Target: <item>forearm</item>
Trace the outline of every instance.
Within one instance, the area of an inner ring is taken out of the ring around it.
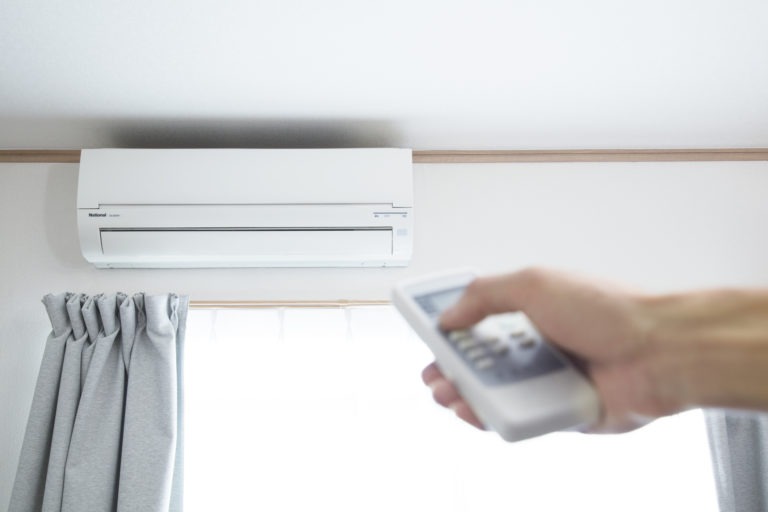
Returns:
[[[657,297],[643,300],[647,319],[648,375],[659,400],[675,405],[681,409],[693,407],[724,407],[768,411],[768,291],[714,291]]]

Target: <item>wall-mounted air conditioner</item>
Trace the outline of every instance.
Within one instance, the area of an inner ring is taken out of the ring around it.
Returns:
[[[110,149],[82,150],[77,201],[80,242],[84,257],[99,268],[160,267],[345,267],[406,266],[411,258],[413,230],[413,194],[411,150],[388,149]]]

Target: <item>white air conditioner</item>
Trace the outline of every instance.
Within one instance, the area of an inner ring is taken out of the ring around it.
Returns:
[[[412,251],[413,221],[412,159],[410,149],[172,149],[110,149],[82,150],[77,201],[80,242],[84,257],[99,268],[158,267],[375,267],[408,265]]]

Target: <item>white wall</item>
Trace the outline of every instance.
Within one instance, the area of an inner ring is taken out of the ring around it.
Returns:
[[[511,269],[530,264],[548,264],[621,280],[655,291],[715,285],[768,285],[768,162],[718,163],[658,163],[423,165],[415,167],[416,223],[415,258],[408,269],[241,269],[219,270],[96,270],[80,258],[75,223],[76,165],[44,164],[0,164],[0,293],[3,298],[0,320],[0,510],[7,505],[43,346],[49,329],[40,299],[45,293],[63,291],[176,291],[200,299],[287,299],[386,298],[393,280],[446,267],[470,265],[487,272]]]

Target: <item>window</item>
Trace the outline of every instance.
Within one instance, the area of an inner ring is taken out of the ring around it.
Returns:
[[[322,511],[346,512],[407,510],[460,512],[494,510],[554,511],[562,510],[633,511],[717,510],[714,482],[702,413],[694,411],[658,421],[636,432],[613,436],[591,436],[563,432],[513,444],[504,442],[494,434],[475,431],[432,402],[429,391],[420,382],[420,370],[432,359],[429,352],[390,306],[329,309],[192,310],[188,321],[186,350],[185,505],[187,512],[219,510]]]

